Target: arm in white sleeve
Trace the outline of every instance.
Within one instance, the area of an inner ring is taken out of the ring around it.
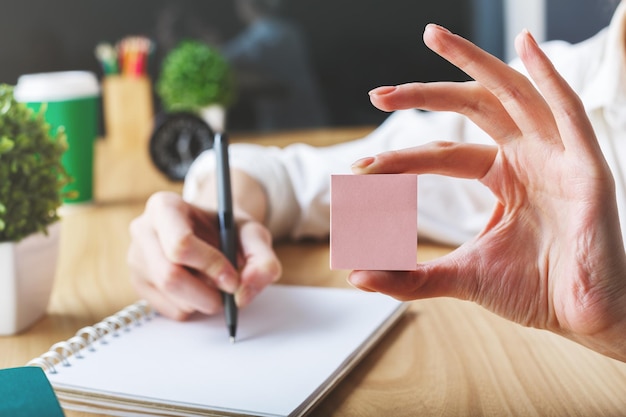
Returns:
[[[371,156],[387,150],[406,148],[438,140],[463,142],[494,143],[487,135],[462,116],[451,113],[431,113],[409,110],[395,112],[376,130],[364,138],[343,144],[321,148],[303,145],[293,145],[283,149],[246,145],[233,145],[231,149],[231,166],[247,172],[265,188],[269,202],[267,224],[275,237],[283,237],[326,236],[329,230],[329,174],[350,172],[350,164],[362,157]],[[490,191],[477,181],[457,179],[432,175],[420,175],[418,188],[418,226],[420,235],[444,243],[459,244],[473,237],[483,228],[491,214],[495,199]],[[588,63],[590,56],[602,56],[605,30],[593,38],[574,46],[561,42],[548,42],[542,46],[562,74],[579,93],[597,60]],[[187,199],[193,201],[201,183],[208,173],[214,171],[211,151],[198,158],[186,180],[184,194]],[[518,58],[511,63],[512,67],[526,73]]]
[[[326,237],[329,232],[330,174],[350,173],[351,163],[363,157],[375,155],[384,151],[415,146],[436,140],[465,141],[467,134],[477,135],[471,142],[485,142],[485,135],[462,117],[452,113],[429,113],[410,110],[394,112],[380,127],[364,138],[341,144],[325,147],[318,147],[302,144],[294,144],[282,149],[249,144],[233,144],[230,149],[231,167],[244,171],[259,182],[267,193],[269,207],[266,224],[276,238]],[[441,242],[455,244],[462,243],[482,229],[493,205],[493,198],[488,190],[476,181],[461,180],[425,174],[419,178],[419,226],[421,235]],[[192,202],[196,199],[202,183],[214,170],[214,157],[212,151],[206,151],[194,162],[186,178],[184,189],[184,198]]]

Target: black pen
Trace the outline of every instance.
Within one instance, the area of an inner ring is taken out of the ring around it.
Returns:
[[[236,269],[237,267],[237,232],[234,220],[228,151],[228,140],[225,133],[215,133],[214,146],[216,158],[217,180],[218,214],[220,233],[221,250]],[[233,294],[222,292],[226,322],[229,333],[231,343],[234,343],[237,329],[237,308]]]

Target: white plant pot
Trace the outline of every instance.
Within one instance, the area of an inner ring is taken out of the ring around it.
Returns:
[[[226,109],[221,105],[210,105],[203,108],[199,111],[200,116],[209,126],[214,132],[221,133],[225,132],[226,116]]]
[[[30,235],[17,243],[9,242],[0,242],[0,335],[11,335],[19,333],[28,328],[42,318],[46,313],[54,281],[59,248],[60,230],[60,220],[48,228],[48,235],[41,233]]]

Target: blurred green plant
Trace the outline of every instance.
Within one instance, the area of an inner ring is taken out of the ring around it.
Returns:
[[[52,135],[50,125],[44,121],[45,106],[37,113],[14,100],[12,85],[0,84],[0,242],[7,241],[16,242],[33,233],[40,232],[46,233],[49,225],[59,220],[57,210],[62,203],[62,188],[71,181],[61,162],[61,158],[67,147],[66,137],[62,128],[58,129],[56,133]]]
[[[195,112],[204,107],[214,104],[230,107],[235,99],[235,81],[230,66],[219,51],[201,42],[192,40],[181,41],[163,60],[159,78],[156,85],[156,91],[162,101],[164,108],[168,111],[188,111]]]

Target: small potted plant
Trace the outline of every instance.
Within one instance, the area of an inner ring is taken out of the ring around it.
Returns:
[[[219,51],[202,42],[191,40],[186,40],[177,45],[174,49],[167,54],[162,64],[161,72],[156,84],[156,91],[162,102],[164,109],[169,112],[191,112],[202,116],[212,129],[216,131],[223,131],[225,126],[225,111],[235,100],[235,85],[233,73],[228,63]]]
[[[61,157],[67,146],[62,128],[52,135],[50,127],[44,120],[42,111],[36,114],[14,98],[12,85],[0,84],[0,335],[15,334],[30,326],[45,314],[52,288],[56,266],[60,228],[57,210],[62,203],[62,188],[71,180],[61,163]]]

